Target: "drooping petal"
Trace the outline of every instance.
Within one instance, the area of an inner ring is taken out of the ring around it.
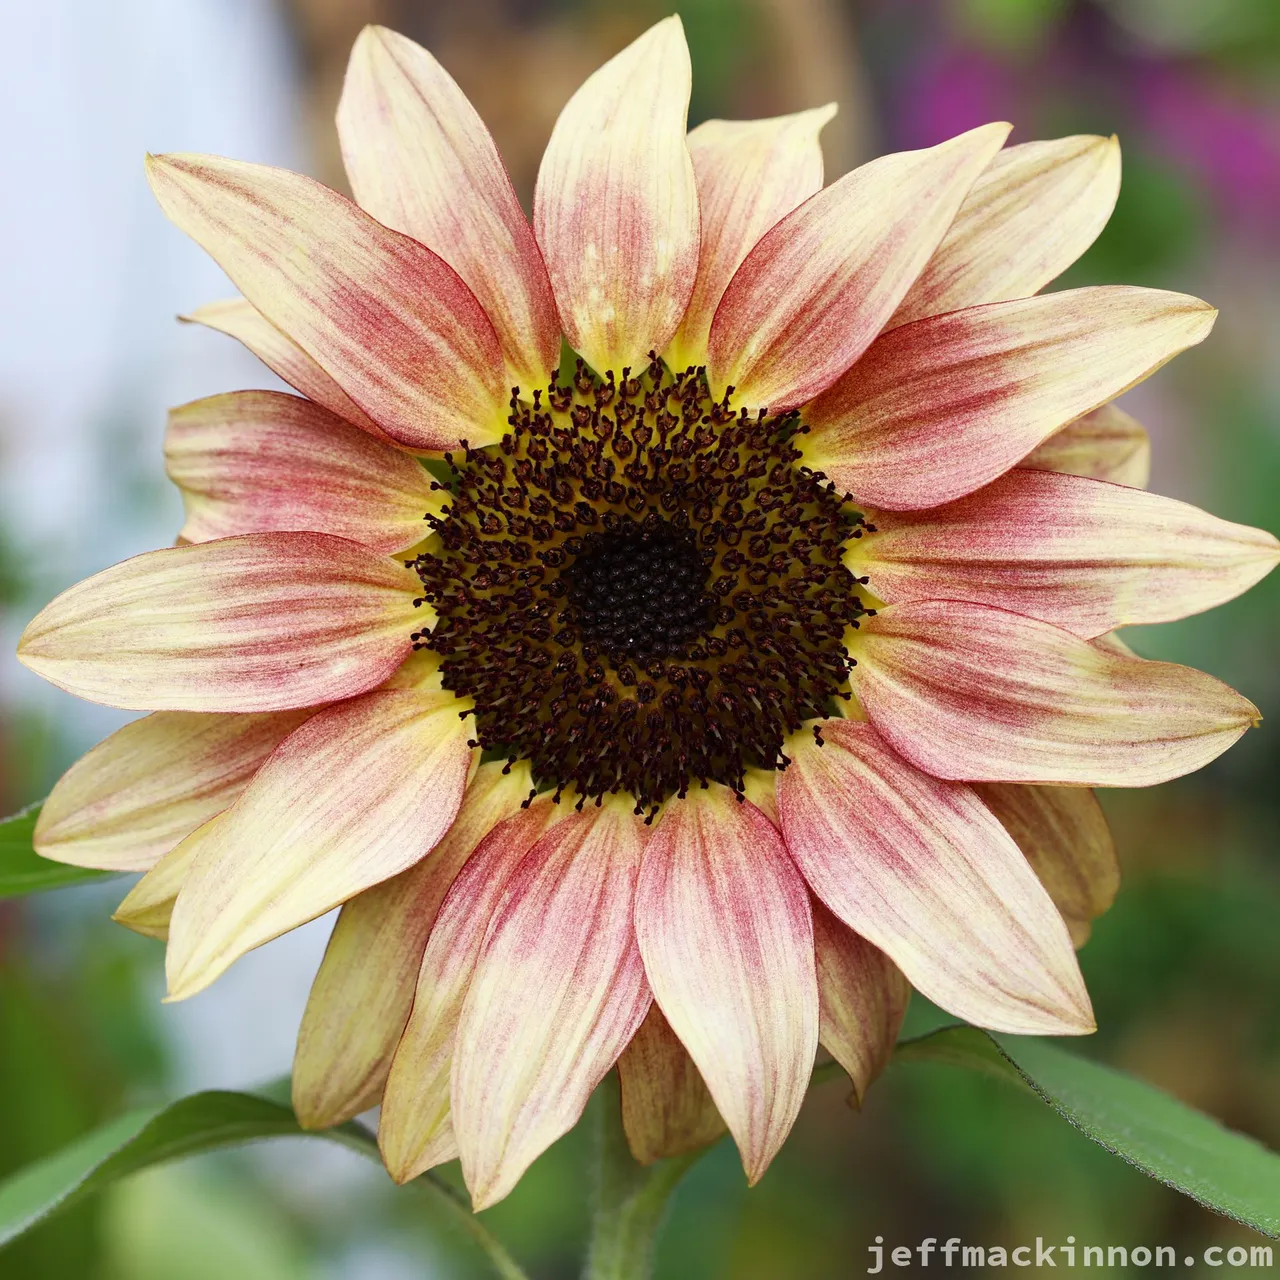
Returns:
[[[436,916],[422,960],[410,1017],[394,1053],[382,1103],[378,1139],[385,1165],[394,1180],[403,1184],[427,1169],[458,1156],[450,1112],[450,1080],[458,1021],[493,912],[513,871],[551,823],[563,818],[569,810],[544,796],[497,825],[479,845],[456,878]]]
[[[490,830],[519,810],[530,789],[529,765],[521,762],[505,773],[503,764],[482,764],[468,787],[456,819],[430,854],[410,869],[354,897],[343,906],[312,988],[299,1032],[292,1074],[293,1107],[304,1128],[322,1128],[344,1122],[377,1103],[410,1012],[424,950],[441,903],[463,864]]]
[[[1146,488],[1149,479],[1151,456],[1150,440],[1144,427],[1131,416],[1113,404],[1107,404],[1060,429],[1033,450],[1019,465],[1026,467],[1083,476],[1138,488]]]
[[[792,763],[779,777],[779,810],[786,844],[814,892],[840,920],[888,955],[918,990],[945,1009],[976,1024],[1017,1034],[1081,1034],[1094,1030],[1091,1009],[1065,923],[1010,836],[969,787],[932,778],[901,759],[869,724],[845,720],[823,722],[824,747],[802,729],[785,746]]]
[[[446,834],[458,811],[472,762],[471,722],[458,714],[468,706],[448,694],[392,690],[375,692],[317,713],[282,743],[232,808],[184,842],[196,844],[195,858],[174,910],[166,966],[171,1000],[185,998],[208,986],[239,956],[416,864]]]
[[[853,1088],[852,1103],[861,1107],[869,1087],[889,1064],[910,998],[910,983],[887,955],[840,921],[820,900],[813,900],[815,952],[820,1004],[819,1040],[821,1044],[849,1075]]]
[[[835,103],[782,117],[744,121],[709,120],[691,131],[687,140],[696,178],[701,221],[701,237],[697,276],[689,306],[665,357],[669,366],[677,370],[706,363],[708,338],[715,309],[735,271],[762,236],[783,217],[823,187],[823,159],[818,137],[823,127],[836,113]]]
[[[318,533],[290,532],[248,535],[144,553],[89,578],[57,596],[28,626],[19,644],[19,660],[45,679],[83,698],[127,709],[232,712],[284,710],[355,696],[379,684],[411,653],[411,633],[430,619],[412,604],[421,583],[405,566],[351,541]]]
[[[534,1159],[578,1120],[591,1094],[635,1033],[652,1002],[631,923],[645,830],[631,811],[631,798],[608,798],[601,809],[590,808],[554,824],[514,869],[493,914],[458,1025],[451,1084],[452,1117],[464,1175],[477,1211],[504,1197]]]
[[[390,439],[311,356],[273,325],[244,298],[233,298],[206,304],[179,319],[199,324],[237,339],[283,380],[311,400],[384,441]]]
[[[178,894],[189,875],[197,852],[204,838],[210,835],[224,815],[218,814],[208,820],[189,838],[183,840],[157,861],[128,893],[113,914],[113,920],[137,933],[163,941],[168,939],[172,915]]]
[[[719,304],[710,331],[708,373],[716,397],[734,385],[734,404],[781,411],[800,406],[827,388],[858,359],[881,330],[940,241],[967,191],[1007,136],[1009,125],[992,123],[927,150],[894,154],[869,162],[816,194],[766,233],[734,274]]]
[[[1067,268],[1093,243],[1111,215],[1119,190],[1121,165],[1118,139],[1083,135],[1025,143],[1001,150],[971,188],[940,245],[891,320],[890,327],[965,307],[1032,296]]]
[[[804,1097],[817,1048],[818,999],[810,899],[776,829],[765,815],[718,783],[667,805],[648,844],[637,893],[636,932],[655,999],[697,1066],[739,1148],[749,1182],[758,1181],[789,1132]]]
[[[630,1150],[637,1161],[646,1164],[695,1151],[719,1138],[727,1129],[695,1064],[655,1002],[618,1062],[623,1124]]]
[[[408,549],[429,533],[423,518],[428,511],[438,515],[443,503],[427,470],[410,455],[380,442],[307,399],[269,391],[244,391],[208,397],[170,411],[165,443],[166,471],[182,492],[187,517],[180,536],[193,543],[245,533],[308,530],[350,539],[387,554]]]
[[[1064,918],[1078,948],[1089,938],[1092,920],[1109,910],[1119,889],[1120,870],[1108,822],[1092,790],[1079,787],[1029,786],[1004,783],[977,783],[973,788],[1013,837]]]
[[[806,462],[863,502],[880,508],[911,509],[935,505],[966,495],[1011,468],[1053,432],[1138,383],[1179,352],[1205,339],[1217,313],[1198,299],[1165,291],[1117,286],[1080,289],[968,309],[915,322],[884,334],[846,375],[804,411],[810,432],[798,441]]]
[[[1280,543],[1268,532],[1224,521],[1185,503],[1132,488],[1050,471],[1015,469],[979,491],[957,501],[920,511],[876,513],[876,532],[854,542],[845,563],[852,574],[869,576],[872,593],[889,603],[948,598],[969,600],[1040,618],[1089,639],[1121,626],[1169,621],[1207,610],[1245,592],[1280,562]]]
[[[871,722],[902,756],[939,778],[1119,786],[1150,786],[1198,769],[1223,752],[1260,718],[1255,706],[1207,673],[1174,664],[1131,658],[1087,642],[1051,624],[979,604],[944,600],[887,606],[852,635],[853,686]]]
[[[545,385],[560,356],[559,323],[546,268],[491,135],[457,84],[426,49],[385,27],[368,26],[361,32],[352,51],[336,119],[346,171],[357,202],[384,225],[410,236],[442,257],[470,287],[493,323],[506,359],[509,375],[526,393]]]
[[[697,189],[685,136],[691,81],[689,57],[679,17],[666,17],[590,76],[567,103],[556,123],[541,164],[534,199],[534,228],[549,272],[564,333],[571,346],[597,371],[644,368],[649,350],[661,352],[675,332],[690,297],[698,267],[699,221]]]
[[[208,156],[172,155],[148,158],[148,180],[166,215],[207,250],[257,310],[313,358],[388,435],[407,447],[425,450],[450,449],[461,437],[481,446],[500,439],[507,397],[501,349],[492,324],[472,292],[445,261],[415,241],[385,227],[343,197],[311,179],[279,169]]]
[[[309,709],[273,713],[241,715],[157,712],[126,725],[81,757],[60,779],[43,805],[35,829],[34,846],[41,856],[73,865],[125,871],[145,871],[194,830],[234,802],[272,750],[310,714]]]

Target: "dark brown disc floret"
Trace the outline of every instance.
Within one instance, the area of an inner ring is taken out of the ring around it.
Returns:
[[[641,376],[594,378],[581,367],[568,386],[554,382],[529,405],[513,393],[508,433],[498,446],[451,457],[453,500],[441,518],[428,516],[440,545],[414,563],[439,621],[415,635],[415,644],[441,654],[444,687],[473,700],[480,744],[513,760],[528,758],[539,785],[575,789],[582,798],[628,791],[641,812],[701,781],[719,781],[742,793],[747,767],[784,768],[783,740],[806,720],[827,716],[848,685],[845,632],[865,613],[841,553],[866,525],[824,478],[801,466],[791,440],[802,428],[797,415],[751,417],[711,398],[702,370],[672,375],[655,359]]]

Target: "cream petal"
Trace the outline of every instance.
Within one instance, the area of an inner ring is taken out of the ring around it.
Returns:
[[[856,663],[853,686],[871,722],[903,757],[937,777],[969,780],[1121,786],[1150,786],[1198,769],[1230,747],[1259,717],[1256,707],[1215,678],[1189,667],[1128,657],[1085,641],[1050,624],[979,604],[946,600],[892,605],[863,620],[848,642]]]
[[[179,318],[187,323],[197,323],[238,340],[284,381],[311,400],[351,423],[381,439],[390,439],[350,398],[326,371],[294,342],[273,325],[244,298],[232,298],[207,304]]]
[[[238,957],[416,864],[444,837],[459,810],[474,755],[467,742],[474,723],[459,713],[469,707],[448,694],[388,689],[317,712],[279,746],[237,802],[211,827],[202,828],[185,842],[196,844],[195,859],[174,908],[166,964],[170,999],[186,998],[210,984]]]
[[[1205,339],[1217,313],[1201,300],[1159,290],[1111,286],[1075,290],[973,308],[904,325],[883,335],[851,370],[804,412],[810,431],[797,442],[806,462],[866,504],[882,508],[911,509],[936,505],[968,494],[1008,470],[1054,432],[1141,381],[1182,350]]]
[[[699,216],[695,177],[684,134],[692,77],[681,21],[674,16],[664,19],[591,75],[568,102],[556,123],[540,166],[534,199],[534,228],[547,265],[566,339],[599,372],[645,367],[649,351],[662,352],[677,328],[690,297],[698,268]]]
[[[708,375],[717,398],[732,384],[735,404],[779,412],[800,406],[826,389],[861,356],[885,324],[936,247],[969,188],[1008,135],[1009,125],[992,123],[932,148],[882,157],[858,168],[805,202],[766,233],[738,268],[718,305],[710,331]]]
[[[887,955],[840,921],[819,899],[812,902],[820,1009],[819,1042],[849,1075],[853,1088],[851,1103],[860,1107],[872,1082],[882,1073],[892,1057],[912,989],[903,974]]]
[[[441,514],[443,490],[415,458],[379,441],[310,401],[270,391],[242,391],[205,398],[170,411],[165,441],[166,470],[182,494],[187,517],[180,536],[193,543],[246,533],[308,530],[347,538],[388,554],[415,546],[429,531],[424,524],[425,513]]]
[[[457,876],[438,912],[421,962],[411,1014],[394,1055],[383,1098],[378,1137],[383,1160],[394,1181],[402,1183],[458,1155],[450,1112],[450,1080],[458,1020],[493,913],[516,866],[552,823],[563,819],[568,811],[545,795],[499,824],[480,844]]]
[[[780,776],[778,794],[782,830],[787,846],[817,896],[844,923],[889,956],[915,988],[948,1011],[978,1025],[1019,1034],[1080,1034],[1094,1030],[1089,1002],[1065,924],[1012,839],[969,787],[929,777],[896,755],[871,725],[844,720],[822,722],[823,746],[802,729],[785,746],[792,763]]]
[[[1107,404],[1055,432],[1021,461],[1020,466],[1082,476],[1137,488],[1147,488],[1150,474],[1151,448],[1148,433],[1133,417],[1113,404]]]
[[[690,1153],[713,1142],[726,1132],[726,1127],[696,1066],[655,1002],[618,1062],[623,1125],[630,1149],[636,1161],[646,1165],[662,1159]]]
[[[973,789],[1013,837],[1065,919],[1077,948],[1088,940],[1092,921],[1110,908],[1120,886],[1120,869],[1108,822],[1092,790],[1080,787],[1028,786],[1006,783],[977,783]]]
[[[1088,639],[1118,627],[1171,621],[1212,608],[1246,591],[1280,562],[1280,541],[1265,531],[1227,522],[1187,504],[1137,489],[1050,471],[1015,469],[977,492],[953,502],[919,511],[875,513],[876,532],[853,543],[844,564],[856,576],[869,576],[872,594],[889,603],[956,598],[987,604],[1051,622]]]
[[[531,786],[528,764],[521,763],[508,769],[496,762],[481,765],[468,787],[456,819],[431,853],[410,869],[357,895],[343,906],[312,988],[299,1032],[292,1077],[293,1108],[304,1128],[322,1128],[341,1123],[378,1103],[392,1060],[409,1016],[423,954],[440,905],[462,866],[489,831],[518,811]]]
[[[431,621],[413,602],[422,584],[407,567],[348,540],[308,531],[249,535],[143,553],[63,591],[28,625],[19,644],[18,659],[42,677],[79,697],[126,709],[218,712],[287,710],[357,695],[379,684],[410,655],[414,629]]]
[[[889,327],[979,304],[1032,296],[1066,269],[1093,243],[1111,215],[1119,191],[1121,166],[1118,139],[1083,135],[1026,143],[1000,150],[972,187],[940,245],[896,312]]]
[[[513,871],[495,908],[459,1021],[451,1081],[452,1116],[464,1176],[477,1211],[503,1199],[536,1156],[577,1122],[593,1090],[613,1065],[646,1015],[651,1000],[631,921],[645,831],[627,799],[609,797],[600,809],[591,807],[552,826]]]
[[[471,291],[445,261],[415,241],[381,225],[343,197],[311,179],[282,170],[209,156],[173,155],[148,158],[148,178],[165,214],[210,253],[257,311],[301,347],[386,434],[407,447],[423,450],[449,449],[463,437],[477,446],[500,439],[507,411],[502,353],[494,327]]]
[[[763,813],[719,783],[667,804],[648,844],[637,893],[636,932],[655,999],[697,1066],[739,1148],[749,1182],[758,1181],[787,1136],[803,1101],[818,1045],[818,1000],[810,900],[776,829]]]
[[[426,49],[385,27],[368,26],[360,33],[352,52],[336,117],[345,166],[357,202],[384,225],[408,235],[438,253],[470,287],[494,325],[506,359],[508,377],[528,392],[545,385],[560,356],[559,320],[543,260],[492,137],[461,89]]]
[[[701,238],[697,274],[693,293],[680,326],[664,357],[669,367],[679,370],[706,363],[708,337],[715,310],[734,272],[763,235],[782,218],[823,187],[823,158],[818,134],[836,112],[835,103],[823,107],[775,118],[741,121],[708,120],[691,131],[687,139],[696,179],[701,222]]]
[[[125,725],[78,760],[60,779],[41,808],[34,835],[34,848],[43,857],[74,865],[124,871],[146,871],[200,825],[233,804],[265,759],[311,712],[310,709],[248,715],[157,712]]]
[[[189,876],[196,854],[203,840],[210,837],[223,815],[219,814],[211,818],[193,833],[192,838],[184,839],[156,862],[123,899],[113,915],[113,920],[137,933],[163,941],[168,939],[172,915],[178,894]]]

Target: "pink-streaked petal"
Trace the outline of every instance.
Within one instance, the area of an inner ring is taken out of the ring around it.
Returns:
[[[207,304],[179,318],[187,322],[197,323],[238,340],[280,378],[311,400],[378,438],[390,440],[316,361],[272,324],[244,298],[232,298]]]
[[[288,710],[361,694],[387,678],[412,651],[411,634],[431,619],[412,603],[421,583],[407,567],[354,542],[318,533],[292,532],[248,535],[144,553],[89,578],[59,595],[28,626],[19,644],[19,660],[51,683],[86,699],[125,709],[218,712]]]
[[[785,844],[819,899],[845,924],[888,955],[918,990],[946,1010],[980,1026],[1020,1034],[1081,1034],[1094,1030],[1091,1008],[1065,923],[1013,840],[969,786],[933,779],[900,758],[867,723],[828,720],[822,724],[823,746],[802,729],[785,746],[792,763],[779,778],[779,807]]]
[[[871,722],[902,756],[941,779],[1145,787],[1194,771],[1220,755],[1260,718],[1255,706],[1211,675],[1185,666],[1126,657],[1039,620],[969,602],[943,600],[887,606],[851,635],[854,689]]]
[[[73,865],[125,871],[145,871],[198,827],[232,804],[273,749],[311,713],[307,709],[263,714],[225,715],[159,711],[124,726],[84,755],[62,776],[41,808],[34,835],[34,847],[41,856]]]
[[[437,914],[422,959],[411,1014],[393,1057],[383,1097],[378,1136],[383,1160],[394,1181],[405,1183],[425,1170],[458,1156],[450,1112],[450,1080],[458,1021],[491,918],[515,867],[551,824],[564,818],[569,810],[545,796],[498,824],[480,844],[457,876]]]
[[[1015,145],[998,153],[970,190],[939,247],[895,313],[890,326],[975,305],[1027,297],[1039,291],[1080,257],[1098,236],[1114,209],[1120,183],[1120,148],[1116,138],[1082,135]]]
[[[679,370],[706,363],[708,337],[715,310],[732,276],[761,237],[782,218],[823,187],[823,159],[818,137],[823,127],[836,113],[835,103],[782,117],[743,121],[708,120],[690,132],[687,140],[696,178],[701,221],[701,235],[697,279],[681,325],[665,355],[669,367]]]
[[[1110,909],[1120,886],[1120,869],[1107,819],[1092,790],[1080,787],[1028,786],[1006,783],[977,783],[974,790],[1012,836],[1065,919],[1076,947],[1081,947],[1090,935],[1092,921]]]
[[[213,823],[187,839],[198,847],[173,913],[166,963],[170,999],[186,998],[209,985],[239,956],[413,866],[446,834],[458,811],[474,757],[467,741],[475,726],[458,712],[469,707],[449,694],[393,690],[375,692],[316,713],[279,746],[235,804]]]
[[[560,358],[560,328],[546,268],[491,135],[457,84],[425,48],[382,26],[363,29],[352,50],[336,121],[346,170],[356,201],[382,224],[412,237],[442,257],[470,287],[493,323],[505,355],[509,377],[527,393],[545,384]]]
[[[888,155],[860,167],[805,202],[766,233],[734,274],[717,308],[710,331],[708,373],[717,397],[732,384],[735,404],[779,412],[800,406],[826,389],[860,357],[886,323],[940,241],[967,191],[1006,138],[1010,125],[992,123],[929,149]]]
[[[652,1002],[631,923],[645,830],[633,813],[631,798],[608,798],[601,809],[589,808],[552,826],[512,872],[492,917],[458,1025],[451,1084],[452,1117],[464,1176],[477,1211],[505,1197],[532,1161],[578,1120],[591,1094],[634,1035]]]
[[[1207,610],[1248,590],[1280,561],[1280,541],[1265,531],[1224,521],[1185,503],[1124,486],[1043,470],[1015,469],[979,491],[957,501],[920,511],[875,513],[876,532],[855,542],[844,563],[855,576],[869,576],[873,595],[889,603],[949,598],[978,602],[1039,618],[1090,639],[1121,626],[1169,621]]]
[[[978,307],[918,321],[885,333],[847,374],[804,411],[810,432],[798,441],[806,462],[866,504],[889,509],[916,509],[961,498],[1011,468],[1051,434],[1144,379],[1179,352],[1206,338],[1217,312],[1199,299],[1158,290],[1110,286],[1082,289]]]
[[[636,932],[655,999],[697,1066],[739,1148],[749,1182],[758,1181],[790,1131],[806,1091],[817,1047],[818,997],[809,896],[776,828],[763,813],[718,783],[667,804],[648,844],[637,893]]]
[[[882,1073],[892,1057],[912,989],[900,969],[879,949],[841,922],[819,899],[813,902],[815,953],[820,1003],[819,1042],[849,1075],[853,1089],[851,1103],[860,1107],[872,1082]]]
[[[696,1066],[655,1002],[618,1062],[622,1117],[629,1148],[637,1161],[644,1165],[694,1151],[716,1141],[727,1129]]]
[[[503,764],[482,764],[468,787],[455,821],[433,850],[414,867],[354,897],[343,906],[312,988],[299,1032],[292,1073],[293,1107],[303,1127],[315,1129],[342,1123],[377,1103],[410,1012],[424,950],[441,903],[463,864],[489,831],[517,811],[531,789],[528,765],[521,763],[504,772]]]
[[[598,372],[645,367],[650,350],[661,352],[675,333],[692,291],[698,267],[699,224],[698,197],[685,131],[692,76],[681,21],[674,15],[661,21],[590,76],[568,102],[556,123],[540,166],[534,200],[534,228],[549,272],[564,333],[571,346]]]
[[[388,554],[410,548],[428,535],[424,514],[440,512],[443,503],[428,471],[410,455],[383,443],[306,399],[269,391],[242,391],[205,398],[170,411],[165,443],[166,472],[182,492],[187,517],[180,536],[193,543],[246,533],[308,530],[347,538]]]
[[[1030,453],[1019,465],[1025,467],[1082,476],[1137,488],[1146,488],[1150,476],[1151,450],[1149,437],[1144,427],[1130,415],[1113,404],[1107,404],[1057,431]]]
[[[493,325],[472,292],[444,260],[410,238],[381,225],[347,199],[311,179],[284,170],[214,157],[178,154],[148,158],[148,178],[165,214],[207,251],[258,311],[306,352],[385,433],[406,447],[422,450],[449,449],[463,437],[477,446],[500,439],[508,397],[501,350]]]

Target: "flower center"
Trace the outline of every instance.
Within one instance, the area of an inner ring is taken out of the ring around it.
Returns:
[[[686,645],[707,628],[715,598],[707,594],[709,557],[700,552],[688,530],[681,530],[665,521],[650,529],[629,521],[611,533],[591,533],[583,541],[583,550],[562,574],[568,581],[567,599],[579,622],[585,642],[599,644],[614,663],[631,658],[642,661],[679,655]]]
[[[841,557],[846,540],[861,536],[866,524],[822,476],[798,465],[800,454],[789,442],[803,427],[795,415],[753,417],[711,398],[701,370],[672,375],[655,358],[641,376],[593,378],[581,365],[569,386],[554,383],[527,403],[513,393],[508,433],[497,447],[451,457],[454,498],[442,518],[429,517],[440,546],[414,562],[439,621],[414,636],[415,645],[439,652],[444,687],[473,700],[480,745],[514,760],[528,758],[539,785],[575,789],[582,799],[628,791],[642,813],[699,781],[719,781],[742,793],[747,767],[785,768],[782,741],[806,720],[829,715],[831,698],[846,696],[849,660],[842,638],[865,612]]]

